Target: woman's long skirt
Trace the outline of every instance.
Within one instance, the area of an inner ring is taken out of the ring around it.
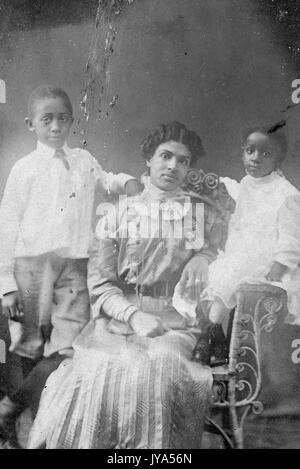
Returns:
[[[171,330],[162,336],[154,338],[139,337],[135,334],[123,335],[114,334],[108,331],[108,320],[103,318],[89,323],[75,344],[75,354],[73,359],[66,359],[48,380],[42,397],[39,411],[29,438],[29,448],[116,448],[138,449],[143,448],[157,449],[178,448],[191,449],[200,447],[205,417],[210,404],[212,381],[211,369],[192,361],[192,351],[196,342],[195,336],[187,331]]]

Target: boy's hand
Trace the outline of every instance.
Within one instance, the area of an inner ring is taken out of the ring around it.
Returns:
[[[130,317],[129,321],[130,325],[136,334],[146,337],[155,337],[160,336],[164,334],[166,330],[160,318],[159,318],[147,313],[143,313],[142,311],[137,311]]]
[[[280,282],[284,273],[285,273],[288,268],[288,267],[276,261],[275,261],[272,266],[269,272],[265,277],[268,281]]]
[[[136,179],[132,179],[128,181],[127,182],[125,185],[125,194],[129,196],[133,196],[141,192],[142,190],[142,186],[140,182]]]
[[[8,318],[16,321],[20,321],[24,315],[23,311],[22,310],[22,306],[19,293],[18,291],[16,291],[5,294],[1,300],[2,309],[2,313]]]

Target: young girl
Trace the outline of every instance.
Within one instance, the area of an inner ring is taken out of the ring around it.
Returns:
[[[245,282],[280,282],[280,286],[287,291],[289,315],[287,322],[300,325],[300,193],[292,184],[287,181],[280,170],[280,166],[287,153],[287,143],[283,134],[274,127],[270,129],[260,127],[256,127],[246,133],[243,148],[243,161],[247,175],[238,183],[228,178],[221,179],[230,194],[236,201],[235,211],[230,221],[228,237],[225,249],[209,267],[208,284],[202,295],[202,300],[209,302],[209,322],[200,338],[198,345],[198,354],[203,361],[210,362],[212,356],[219,362],[224,358],[225,348],[214,342],[212,331],[220,324],[236,304],[236,292],[238,284]]]

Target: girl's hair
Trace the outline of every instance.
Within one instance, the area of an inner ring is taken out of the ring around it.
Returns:
[[[285,159],[288,149],[288,143],[285,135],[281,129],[287,124],[284,120],[279,122],[274,125],[256,125],[248,128],[243,132],[242,136],[243,144],[244,144],[249,136],[254,133],[260,133],[268,137],[277,145],[280,150],[281,156],[281,160]]]
[[[70,114],[73,115],[73,108],[69,97],[66,92],[62,89],[58,87],[54,87],[49,85],[41,85],[34,90],[31,94],[28,100],[28,114],[30,117],[34,116],[35,110],[35,106],[38,101],[49,98],[61,98],[63,101]]]
[[[185,125],[179,122],[174,121],[167,124],[162,124],[160,125],[144,139],[141,145],[142,155],[145,159],[150,160],[154,154],[158,146],[163,143],[170,141],[180,142],[188,148],[191,154],[191,164],[195,163],[197,159],[205,156],[205,152],[202,143],[201,138],[193,131],[187,129]]]

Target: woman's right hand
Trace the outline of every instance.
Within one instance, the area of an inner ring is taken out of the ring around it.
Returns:
[[[160,336],[164,334],[166,330],[160,318],[159,318],[147,313],[143,313],[142,311],[137,311],[130,317],[129,321],[130,325],[136,334],[146,337],[155,337]]]

